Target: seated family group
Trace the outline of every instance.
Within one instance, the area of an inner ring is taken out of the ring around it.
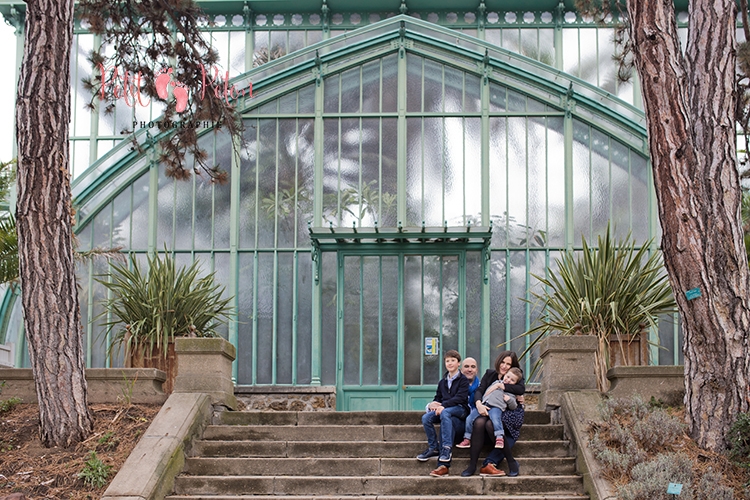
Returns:
[[[462,438],[456,447],[470,449],[469,466],[460,474],[465,477],[475,474],[478,458],[487,437],[493,447],[480,469],[480,474],[484,476],[506,476],[505,471],[499,468],[504,459],[508,462],[508,476],[517,476],[519,472],[518,462],[513,458],[512,449],[519,436],[524,417],[523,395],[525,391],[524,378],[516,354],[511,351],[501,352],[494,363],[494,369],[488,369],[480,381],[477,376],[477,362],[472,358],[466,358],[461,365],[461,355],[456,350],[448,350],[444,356],[446,374],[439,382],[434,400],[427,405],[422,421],[428,441],[428,448],[416,457],[422,462],[438,456],[437,468],[431,471],[430,476],[440,477],[448,475],[451,464],[453,446],[457,437]],[[436,422],[440,424],[440,436],[438,436],[435,427]]]

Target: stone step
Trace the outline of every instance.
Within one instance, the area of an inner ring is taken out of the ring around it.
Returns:
[[[249,473],[258,476],[327,476],[333,472],[337,476],[426,476],[436,465],[435,460],[420,462],[412,458],[223,458],[197,458],[187,458],[184,470],[188,475],[212,476],[245,475]],[[517,459],[523,476],[542,475],[575,475],[575,459],[571,457],[549,458],[536,458],[522,457]],[[455,457],[452,462],[451,470],[453,474],[460,474],[468,465],[468,458]]]
[[[267,441],[318,441],[322,438],[331,441],[414,441],[426,439],[422,425],[273,425],[211,425],[206,428],[203,435],[203,440],[244,440]],[[546,440],[563,439],[563,426],[550,424],[544,425],[524,423],[521,433],[521,440]]]
[[[350,495],[323,495],[317,496],[301,495],[286,495],[280,498],[287,500],[403,500],[436,500],[435,496],[427,495],[366,495],[354,497]],[[250,498],[254,500],[280,500],[279,496],[271,495],[169,495],[164,500],[246,500]],[[589,500],[589,495],[573,495],[569,494],[551,495],[544,494],[540,495],[499,495],[495,494],[492,500]],[[462,495],[456,499],[465,500],[488,500],[485,495]]]
[[[405,476],[387,477],[379,476],[349,477],[289,476],[234,476],[230,477],[208,476],[178,476],[175,481],[174,495],[296,495],[310,497],[321,495],[361,496],[368,495],[402,495],[441,496],[490,495],[523,495],[544,494],[546,498],[552,495],[583,495],[582,477],[573,475],[551,476],[487,477],[475,476],[465,478],[456,474],[446,477],[436,478],[428,476]]]
[[[228,440],[199,440],[193,446],[191,456],[214,457],[249,457],[290,458],[299,457],[336,458],[355,457],[414,458],[426,448],[426,441],[405,441],[395,442],[377,441],[371,442],[349,441],[250,441]],[[568,456],[569,441],[561,440],[550,440],[528,441],[520,440],[513,449],[515,457],[561,457]],[[453,456],[458,458],[469,457],[469,449],[454,448]],[[486,447],[481,456],[485,456],[490,447]]]
[[[228,425],[410,425],[419,424],[424,412],[416,411],[384,411],[344,412],[330,411],[308,412],[283,411],[277,412],[241,411],[236,412],[227,411],[220,414],[218,423]],[[531,424],[541,425],[550,423],[550,417],[548,413],[543,411],[525,411],[524,425]]]

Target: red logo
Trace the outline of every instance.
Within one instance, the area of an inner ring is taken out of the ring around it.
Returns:
[[[137,105],[144,107],[150,106],[151,101],[144,102],[141,92],[142,76],[140,72],[136,74],[126,71],[121,71],[115,66],[108,74],[103,65],[99,64],[102,82],[100,93],[102,100],[106,98],[108,88],[115,100],[123,99],[128,106],[133,107]],[[211,71],[206,71],[205,67],[201,66],[201,83],[199,89],[192,89],[194,100],[204,100],[207,88],[217,98],[225,100],[227,104],[241,96],[252,97],[252,82],[248,82],[247,86],[238,90],[235,84],[229,85],[229,71],[222,72],[214,66]],[[170,92],[176,101],[175,109],[178,114],[186,111],[191,91],[185,84],[175,79],[172,67],[158,72],[154,82],[159,98],[168,101]]]

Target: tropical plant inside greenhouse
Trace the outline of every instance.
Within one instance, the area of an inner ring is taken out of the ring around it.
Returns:
[[[15,173],[14,166],[17,161],[13,160],[8,162],[0,162],[0,203],[2,203],[2,208],[0,211],[0,283],[17,283],[19,275],[18,246],[18,240],[15,219],[9,208],[9,197],[11,188],[15,181]]]
[[[659,252],[649,253],[652,239],[637,247],[630,234],[620,240],[614,240],[609,225],[604,235],[598,237],[597,248],[591,248],[583,236],[581,251],[566,251],[556,262],[556,269],[549,269],[547,278],[535,275],[544,291],[531,293],[543,309],[537,325],[522,334],[532,339],[523,355],[529,354],[546,335],[595,335],[598,340],[595,369],[599,390],[606,390],[608,383],[606,376],[612,357],[610,346],[615,345],[622,350],[622,357],[626,360],[625,351],[629,342],[647,328],[657,328],[658,316],[676,311],[676,305]]]
[[[209,273],[201,277],[200,261],[194,261],[191,265],[178,267],[173,256],[166,252],[162,257],[157,254],[149,257],[147,269],[132,255],[128,263],[113,263],[111,277],[102,276],[96,279],[112,293],[104,303],[105,330],[108,334],[114,332],[109,341],[110,349],[124,347],[126,363],[138,358],[159,356],[166,359],[168,352],[167,348],[175,337],[217,337],[217,327],[228,322],[233,316],[233,309],[230,305],[232,297],[224,297],[224,287],[216,283],[214,273]]]

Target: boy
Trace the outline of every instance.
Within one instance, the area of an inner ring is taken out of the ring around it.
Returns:
[[[429,474],[438,477],[448,475],[449,469],[446,464],[450,463],[452,447],[454,438],[454,428],[452,416],[463,420],[468,413],[468,393],[469,381],[459,370],[461,355],[456,350],[448,350],[444,356],[444,361],[446,372],[438,384],[434,400],[427,405],[422,421],[428,441],[428,448],[416,457],[420,461],[426,461],[430,458],[439,455],[437,468]],[[439,421],[441,434],[439,442],[434,425]]]
[[[501,380],[497,380],[485,392],[482,402],[489,408],[489,417],[493,424],[496,438],[495,448],[504,448],[504,430],[502,422],[502,412],[506,410],[514,410],[517,406],[516,395],[507,393],[498,387]],[[460,448],[469,448],[472,432],[474,422],[479,415],[478,411],[474,408],[466,421],[464,439],[456,446]],[[502,379],[503,384],[512,385],[517,384],[520,379],[524,376],[519,368],[510,368],[506,374]]]

